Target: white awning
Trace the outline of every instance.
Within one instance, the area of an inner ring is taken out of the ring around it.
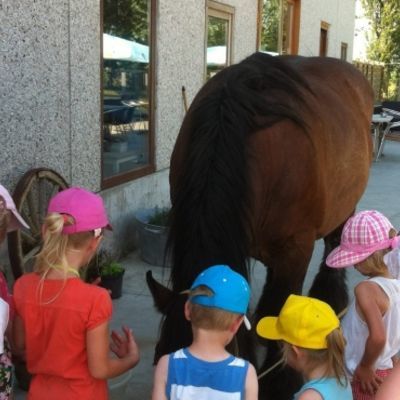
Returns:
[[[149,47],[138,43],[114,36],[107,34],[103,34],[103,59],[119,60],[123,60],[141,63],[149,63]]]

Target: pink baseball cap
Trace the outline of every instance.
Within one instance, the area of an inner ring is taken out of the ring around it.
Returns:
[[[70,234],[95,230],[101,228],[113,229],[109,223],[103,200],[100,196],[85,189],[78,187],[72,187],[62,191],[57,194],[50,200],[48,208],[48,213],[54,212],[71,216],[74,220],[74,224],[64,226],[63,231],[64,234]]]
[[[338,268],[349,267],[367,259],[370,255],[379,250],[385,249],[398,246],[399,237],[389,238],[389,232],[393,227],[389,220],[382,214],[375,210],[366,210],[358,213],[349,219],[344,226],[341,237],[341,244],[331,252],[326,259],[326,263],[329,267]]]
[[[11,220],[7,230],[9,232],[19,229],[23,227],[29,229],[29,226],[22,217],[17,210],[16,206],[11,196],[6,188],[0,184],[0,200],[3,199],[5,204],[5,208],[11,212]]]

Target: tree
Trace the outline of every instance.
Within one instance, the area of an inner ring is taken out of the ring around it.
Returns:
[[[208,17],[207,47],[218,46],[227,46],[227,21],[223,19],[211,16]]]
[[[369,18],[371,30],[368,36],[369,45],[367,51],[369,59],[374,61],[378,61],[386,63],[400,62],[400,25],[399,21],[400,5],[400,0],[361,0],[366,17]]]
[[[275,52],[279,52],[279,38],[279,30],[281,11],[281,0],[264,0],[262,8],[262,18],[261,41],[261,46],[260,50],[267,51]]]
[[[149,45],[149,16],[148,16],[150,4],[148,0],[104,0],[104,32],[116,36],[129,40],[132,40],[142,44]]]

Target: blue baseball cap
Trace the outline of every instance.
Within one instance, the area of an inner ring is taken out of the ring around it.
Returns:
[[[227,311],[244,315],[246,313],[249,303],[251,291],[248,283],[244,277],[238,273],[234,271],[227,265],[214,265],[200,273],[191,286],[191,291],[202,285],[207,287],[213,292],[213,296],[199,295],[190,298],[190,302],[207,307],[215,308],[219,308]]]

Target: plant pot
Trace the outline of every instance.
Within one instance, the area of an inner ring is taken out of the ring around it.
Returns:
[[[114,299],[120,298],[122,295],[122,290],[123,276],[125,271],[123,271],[120,275],[110,276],[101,276],[101,281],[100,286],[104,288],[105,288],[111,292],[111,298]]]
[[[150,216],[153,215],[156,209],[147,209],[139,210],[135,213],[135,217],[137,236],[137,244],[140,252],[140,256],[142,260],[152,265],[171,267],[171,261],[169,255],[165,256],[166,244],[169,231],[169,227],[154,225],[148,223]]]

